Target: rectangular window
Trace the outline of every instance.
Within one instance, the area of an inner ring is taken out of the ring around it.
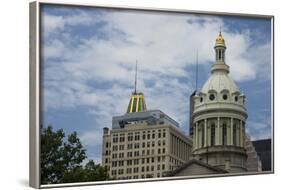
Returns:
[[[117,161],[112,161],[112,167],[117,167]]]
[[[161,146],[161,141],[159,139],[158,144],[158,146]]]
[[[118,151],[118,146],[116,145],[113,146],[113,151]]]
[[[123,153],[119,153],[119,158],[123,158],[124,157],[124,153],[122,152]]]
[[[127,147],[127,149],[132,149],[133,148],[133,144],[128,144]]]
[[[162,132],[158,133],[158,138],[161,138],[161,133]]]
[[[137,167],[133,169],[134,173],[138,173],[138,167]]]
[[[135,149],[139,148],[139,143],[135,143],[134,147]]]
[[[124,161],[119,161],[119,166],[123,166],[124,165]]]
[[[120,142],[124,142],[125,140],[125,134],[120,134],[119,142],[120,140]]]
[[[136,141],[140,139],[139,132],[136,132],[135,135],[135,139]]]
[[[124,145],[119,145],[119,150],[124,150]]]
[[[135,158],[137,156],[139,156],[139,151],[135,151],[134,154]]]
[[[113,159],[117,158],[117,153],[113,153],[112,156]]]
[[[123,169],[119,169],[118,172],[118,174],[123,174]]]
[[[132,165],[132,160],[127,160],[127,166],[128,166]]]
[[[116,175],[117,174],[116,170],[112,170],[112,175]]]
[[[142,138],[144,141],[146,139],[146,135],[144,131],[143,133]]]
[[[127,174],[131,174],[132,172],[132,168],[127,168]]]
[[[139,163],[139,159],[135,159],[134,161],[134,165],[140,164]]]
[[[127,152],[127,157],[132,157],[132,152]]]
[[[114,134],[113,137],[113,141],[114,143],[118,142],[118,134]]]

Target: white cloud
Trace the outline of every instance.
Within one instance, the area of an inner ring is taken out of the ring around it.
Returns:
[[[88,16],[90,15],[82,11],[77,11],[76,14],[72,15],[67,15],[63,16],[53,15],[46,13],[45,12],[42,16],[42,21],[43,31],[44,35],[48,35],[51,33],[60,32],[64,30],[65,26],[69,26],[86,25],[94,24],[98,19],[98,17],[100,16],[96,15],[97,19]]]

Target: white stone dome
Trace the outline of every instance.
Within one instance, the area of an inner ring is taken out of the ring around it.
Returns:
[[[224,91],[228,91],[230,94],[240,92],[239,88],[237,86],[234,82],[226,73],[222,72],[223,73],[217,72],[215,73],[213,73],[205,83],[202,88],[201,91],[201,93],[207,94],[210,92],[214,91],[218,93],[220,93]]]

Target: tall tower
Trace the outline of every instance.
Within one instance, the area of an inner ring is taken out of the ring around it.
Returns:
[[[246,159],[247,157],[245,147],[245,122],[247,118],[247,114],[245,106],[245,96],[240,91],[234,82],[228,75],[229,71],[229,67],[226,63],[225,58],[226,47],[224,38],[220,32],[216,39],[215,46],[215,62],[211,67],[211,74],[208,80],[207,80],[200,91],[199,89],[193,98],[194,104],[194,108],[192,116],[193,124],[193,155],[198,159],[210,165],[224,169],[230,172],[239,172],[246,171]]]
[[[136,62],[135,77],[135,82],[134,91],[131,95],[131,96],[127,110],[127,113],[140,112],[146,111],[147,110],[145,101],[144,96],[145,95],[141,92],[137,92],[137,64]]]

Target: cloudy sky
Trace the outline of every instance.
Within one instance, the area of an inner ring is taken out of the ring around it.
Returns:
[[[100,163],[101,157],[102,127],[111,127],[112,116],[125,114],[130,95],[133,90],[135,63],[138,59],[138,90],[144,92],[148,109],[160,109],[174,119],[179,122],[183,131],[188,132],[189,96],[195,89],[196,50],[198,50],[199,75],[198,86],[202,86],[209,75],[210,67],[214,62],[215,55],[213,49],[216,37],[221,27],[227,45],[226,61],[230,68],[230,75],[246,96],[247,102],[248,117],[246,127],[252,139],[269,138],[271,134],[271,21],[268,19],[227,16],[218,16],[124,10],[82,7],[62,7],[51,5],[45,5],[42,9],[42,100],[42,122],[45,127],[50,124],[57,129],[62,127],[67,134],[77,130],[79,136],[87,150],[87,157]]]

